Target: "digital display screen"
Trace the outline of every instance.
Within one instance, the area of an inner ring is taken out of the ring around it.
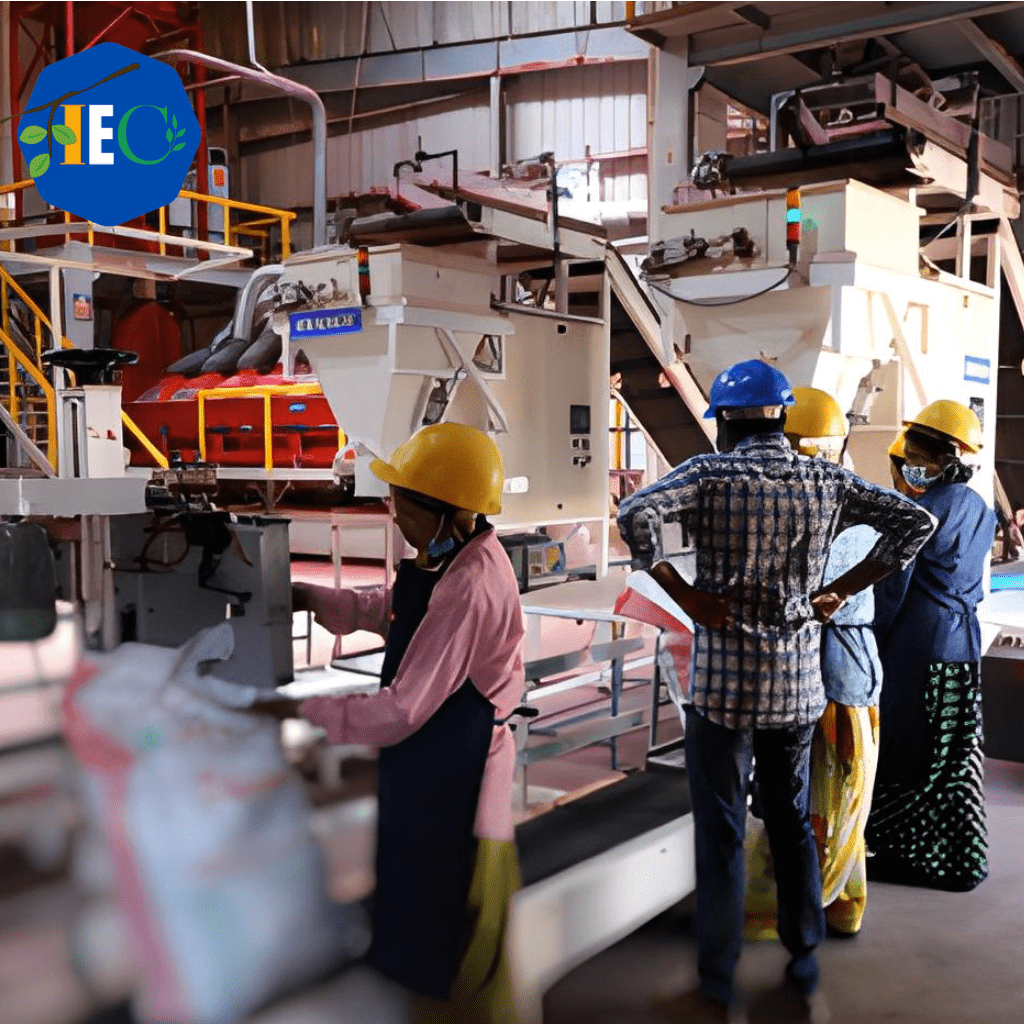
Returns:
[[[591,409],[589,405],[570,405],[570,434],[589,434],[591,431]]]

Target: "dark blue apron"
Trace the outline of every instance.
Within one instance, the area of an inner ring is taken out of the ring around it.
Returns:
[[[377,969],[415,992],[441,1000],[448,997],[467,944],[472,924],[468,917],[468,898],[477,846],[473,831],[483,775],[491,740],[495,710],[468,678],[424,725],[404,741],[379,751],[379,797],[373,944],[368,958]],[[381,676],[382,687],[392,683],[415,632],[425,616],[432,593],[448,564],[436,571],[422,570],[411,560],[403,560],[398,569],[392,599],[392,618]]]

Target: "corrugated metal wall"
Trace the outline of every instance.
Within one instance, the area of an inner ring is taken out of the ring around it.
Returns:
[[[408,119],[398,123],[328,139],[327,150],[328,196],[335,196],[395,185],[392,173],[395,162],[409,158],[417,151],[420,138],[426,151],[434,152],[459,147],[460,168],[469,171],[489,168],[490,162],[490,113],[488,104],[461,105],[443,101],[428,112],[412,113]],[[286,207],[310,205],[312,192],[312,143],[303,143],[243,157],[239,182],[241,198],[274,206]],[[447,164],[437,163],[439,174],[451,176]]]
[[[646,198],[646,158],[641,151],[646,147],[646,61],[635,61],[534,73],[505,81],[508,161],[518,161],[551,149],[559,161],[585,158],[588,144],[594,158],[619,154],[615,159],[601,159],[602,198],[606,201],[642,203]],[[392,172],[395,162],[411,157],[421,143],[431,153],[458,147],[460,168],[468,172],[488,170],[492,160],[489,105],[480,93],[465,98],[439,100],[436,105],[411,109],[404,121],[328,139],[328,195],[336,196],[394,184]],[[311,145],[307,143],[243,156],[238,179],[238,198],[286,207],[308,205],[311,200]],[[439,174],[448,176],[447,165],[437,164]]]
[[[592,157],[617,155],[616,159],[601,161],[602,198],[606,201],[646,200],[646,156],[633,152],[646,149],[646,109],[647,63],[640,61],[548,71],[525,76],[508,83],[509,160],[520,160],[550,149],[559,161],[585,158],[589,146]]]
[[[337,59],[367,53],[381,53],[447,44],[603,25],[625,20],[625,3],[602,0],[593,4],[584,0],[552,2],[548,0],[505,2],[359,2],[261,2],[254,5],[258,59],[268,67],[282,67],[296,63]],[[201,5],[205,41],[209,52],[237,62],[247,59],[245,11],[242,3],[222,2]],[[367,46],[363,45],[364,13],[366,17]]]
[[[350,88],[355,55],[366,54],[374,61],[398,61],[393,70],[398,77],[409,54],[387,57],[395,51],[440,52],[430,46],[498,40],[495,46],[511,48],[506,57],[492,56],[495,72],[514,64],[516,73],[502,76],[506,160],[511,163],[551,149],[560,161],[585,159],[588,150],[600,163],[601,199],[642,204],[646,199],[646,48],[622,29],[603,27],[625,19],[624,2],[541,2],[362,3],[256,3],[257,58],[269,67],[283,69],[301,79],[316,74],[318,90],[343,92]],[[421,147],[432,152],[458,147],[460,170],[487,171],[493,163],[491,121],[485,69],[476,72],[476,84],[461,95],[418,104],[387,117],[366,121],[362,130],[328,139],[328,195],[337,196],[393,185],[392,167]],[[311,145],[307,143],[273,149],[265,145],[244,150],[234,180],[237,197],[287,208],[311,203]],[[244,5],[237,2],[202,5],[207,50],[232,60],[248,62]],[[601,63],[546,70],[535,69],[529,61],[575,60],[575,54]],[[252,137],[254,105],[250,104],[243,116]],[[305,113],[297,110],[296,128],[306,129]],[[536,33],[569,33],[541,39]],[[437,173],[447,175],[449,169],[439,163]]]

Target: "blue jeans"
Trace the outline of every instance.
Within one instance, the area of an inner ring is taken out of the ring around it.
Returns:
[[[701,988],[709,997],[731,1002],[733,974],[740,955],[744,927],[745,871],[744,842],[747,807],[747,786],[753,758],[778,888],[778,932],[791,957],[786,974],[808,994],[818,984],[818,968],[814,950],[826,933],[818,855],[809,815],[809,757],[814,725],[762,730],[733,730],[717,725],[688,707],[686,714],[685,750],[694,813],[697,881],[695,927]]]

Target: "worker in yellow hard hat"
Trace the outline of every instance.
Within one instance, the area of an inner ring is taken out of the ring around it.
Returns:
[[[876,584],[876,633],[883,663],[880,760],[867,836],[872,877],[951,890],[970,890],[987,876],[987,860],[980,706],[981,643],[976,607],[983,595],[984,565],[995,536],[996,516],[977,492],[966,486],[974,471],[960,460],[964,453],[978,453],[982,444],[982,427],[975,412],[957,401],[935,401],[905,423],[902,476],[920,504],[938,521],[936,530],[918,554],[914,565]]]
[[[799,453],[811,456],[822,456],[837,464],[841,463],[842,452],[845,448],[848,431],[848,422],[837,401],[825,391],[810,387],[793,388],[795,404],[787,410],[785,434],[791,444]]]
[[[872,626],[874,614],[873,591],[869,588],[852,595],[822,628],[821,673],[828,702],[812,738],[810,762],[810,810],[821,866],[823,907],[829,930],[849,936],[859,932],[866,906],[866,848],[864,838],[878,758],[878,702],[883,674]],[[794,450],[840,465],[848,436],[848,422],[837,400],[818,388],[794,387],[795,404],[788,410],[785,432]],[[749,828],[746,845],[747,863],[746,938],[755,940],[776,937],[778,908],[772,859],[764,826]],[[840,533],[833,539],[823,576],[825,586],[869,555],[877,536],[870,526],[858,524]]]
[[[894,489],[910,497],[916,496],[922,490],[912,488],[903,475],[903,468],[906,462],[905,442],[906,428],[903,428],[896,436],[889,446],[888,450],[890,473],[892,477]]]
[[[321,697],[273,710],[280,715],[297,714],[326,729],[330,743],[379,746],[379,797],[372,965],[416,994],[419,1019],[489,1023],[512,1019],[511,993],[503,949],[509,902],[519,883],[510,811],[516,751],[506,720],[516,709],[524,690],[522,653],[523,623],[517,582],[510,561],[486,516],[500,512],[504,480],[502,457],[493,440],[479,430],[454,422],[426,426],[385,460],[372,461],[371,472],[390,485],[396,524],[417,555],[401,562],[396,577],[379,694]]]

